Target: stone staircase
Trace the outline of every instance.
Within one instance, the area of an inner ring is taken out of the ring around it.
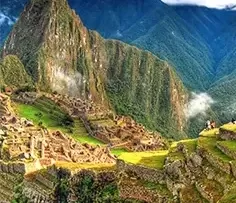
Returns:
[[[74,130],[74,134],[78,135],[79,136],[89,136],[89,135],[83,123],[80,119],[75,119],[74,122],[74,126],[75,126]]]

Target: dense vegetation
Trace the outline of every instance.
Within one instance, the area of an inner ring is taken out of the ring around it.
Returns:
[[[14,54],[18,56],[24,65],[26,71],[35,82],[38,89],[45,91],[56,91],[60,93],[85,98],[92,96],[94,102],[100,103],[105,106],[112,106],[120,114],[129,115],[149,128],[161,132],[164,136],[178,138],[186,137],[185,124],[185,118],[183,110],[186,101],[188,97],[188,93],[184,88],[182,83],[175,72],[169,64],[148,52],[136,48],[114,40],[104,40],[98,33],[88,31],[83,25],[79,18],[69,7],[65,0],[61,0],[53,3],[49,0],[39,1],[33,0],[33,6],[30,4],[27,5],[19,20],[16,24],[4,46],[2,53],[3,57],[9,54]],[[30,14],[31,18],[27,18]]]
[[[7,85],[7,86],[16,87],[21,87],[29,85],[30,86],[34,86],[30,77],[27,73],[24,67],[24,66],[17,56],[13,55],[9,55],[4,58],[4,59],[0,61],[0,86]]]

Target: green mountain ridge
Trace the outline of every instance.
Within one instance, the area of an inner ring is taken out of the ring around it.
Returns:
[[[96,102],[115,109],[120,114],[130,115],[139,122],[145,124],[148,128],[161,132],[164,136],[177,138],[186,137],[187,127],[183,110],[188,99],[188,93],[181,82],[173,69],[165,62],[150,53],[114,40],[105,40],[97,33],[93,31],[89,31],[85,28],[75,12],[71,10],[65,0],[46,0],[40,1],[36,0],[32,0],[26,7],[14,27],[5,44],[1,54],[3,58],[10,54],[17,55],[24,65],[27,72],[32,78],[38,89],[45,91],[56,91],[63,94],[68,94],[85,98],[91,97]]]
[[[228,76],[232,75],[235,68],[235,45],[236,40],[235,25],[236,11],[211,9],[203,7],[189,6],[169,6],[159,1],[148,2],[153,5],[152,9],[148,9],[140,16],[136,16],[135,22],[122,19],[120,14],[124,10],[121,3],[115,6],[113,1],[106,0],[113,17],[111,19],[109,14],[101,2],[95,0],[87,3],[86,4],[81,0],[81,7],[77,6],[77,11],[85,21],[86,26],[90,28],[98,31],[107,38],[117,38],[121,40],[152,52],[152,53],[165,60],[174,67],[186,86],[192,91],[208,92],[218,104],[214,106],[214,111],[219,112],[216,114],[228,113],[228,118],[235,116],[231,110],[227,110],[229,106],[234,106],[234,100],[232,95],[236,94],[235,90],[230,87],[234,84],[227,81]],[[104,12],[107,16],[107,24],[102,26],[102,21],[94,17]],[[135,11],[136,4],[131,8]],[[112,21],[115,26],[110,28]],[[93,12],[93,18],[88,14]],[[228,103],[221,102],[226,99]],[[96,4],[96,9],[91,5]],[[115,8],[120,8],[119,13]],[[114,24],[116,20],[120,24]],[[120,31],[116,36],[116,31]],[[220,99],[218,96],[224,96]],[[223,122],[227,122],[224,118]]]

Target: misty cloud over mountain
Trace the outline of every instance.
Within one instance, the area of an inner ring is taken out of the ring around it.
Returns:
[[[216,8],[220,9],[229,8],[234,8],[236,5],[236,1],[234,0],[224,0],[226,1],[218,0],[161,0],[165,3],[171,5],[194,5],[203,6],[211,8]]]

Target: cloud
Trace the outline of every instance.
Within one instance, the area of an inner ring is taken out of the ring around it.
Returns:
[[[170,5],[192,5],[205,6],[210,8],[214,8],[223,9],[227,7],[232,7],[236,5],[236,0],[162,0],[162,2],[163,2]]]
[[[5,23],[6,23],[10,26],[14,24],[15,23],[11,18],[6,15],[1,11],[0,12],[0,26],[4,24]]]
[[[186,116],[186,119],[195,118],[197,116],[203,115],[204,117],[206,114],[206,112],[209,108],[210,110],[211,105],[215,103],[213,99],[206,93],[202,93],[196,94],[198,93],[192,93],[192,97],[188,104],[187,103],[186,107],[184,111]]]
[[[76,72],[66,73],[63,69],[55,67],[51,68],[55,71],[53,71],[53,76],[54,76],[51,82],[53,90],[58,92],[59,93],[64,94],[68,94],[75,97],[77,96],[81,96],[81,87],[83,87],[86,82],[86,81],[82,75],[78,72]]]

